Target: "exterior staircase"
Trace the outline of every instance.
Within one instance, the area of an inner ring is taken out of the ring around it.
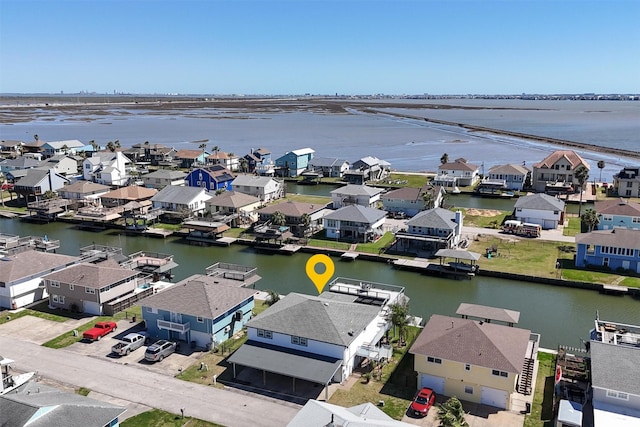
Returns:
[[[532,395],[532,383],[534,372],[534,368],[535,360],[531,358],[526,358],[524,362],[517,389],[518,393],[526,395]]]

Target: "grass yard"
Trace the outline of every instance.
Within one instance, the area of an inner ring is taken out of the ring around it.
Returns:
[[[555,355],[541,352],[538,355],[539,364],[536,381],[536,385],[531,409],[531,413],[525,416],[524,427],[553,427],[553,401],[554,379]]]
[[[387,231],[383,236],[376,241],[375,242],[358,244],[356,248],[356,252],[362,252],[376,254],[380,253],[380,251],[388,246],[393,242],[395,237],[393,233]]]
[[[512,213],[509,211],[499,211],[476,209],[462,209],[464,217],[464,225],[469,226],[485,228],[491,228],[495,229],[499,228],[507,215]],[[453,209],[457,211],[457,208]]]
[[[427,176],[423,175],[408,174],[396,173],[391,173],[390,176],[382,181],[376,182],[376,186],[387,187],[403,187],[420,188],[426,185],[428,181]]]
[[[331,240],[327,240],[315,238],[308,239],[307,245],[310,246],[347,251],[348,251],[351,245],[350,243],[343,242]]]
[[[221,425],[186,416],[183,418],[181,415],[173,414],[157,409],[153,409],[130,418],[120,423],[120,427],[180,427],[184,426],[195,427],[222,427]]]
[[[305,203],[316,204],[319,206],[324,206],[332,201],[330,197],[299,194],[288,194],[285,196],[285,200],[298,202]],[[282,203],[282,200],[278,200],[273,203]]]
[[[42,318],[48,320],[59,322],[64,322],[74,317],[69,316],[64,316],[59,314],[51,313],[52,310],[48,311],[42,311],[35,309],[25,309],[15,313],[11,313],[8,311],[0,311],[0,324],[2,324],[19,318],[28,315]],[[46,302],[42,304],[46,307]]]
[[[368,402],[375,404],[380,401],[384,401],[383,411],[393,418],[399,420],[403,417],[414,395],[416,387],[415,382],[415,374],[413,370],[413,356],[408,353],[411,344],[420,332],[420,328],[410,327],[408,331],[407,345],[399,348],[394,345],[393,357],[391,361],[383,366],[380,377],[373,378],[368,382],[363,378],[358,381],[348,390],[338,390],[329,398],[329,403],[349,407]]]
[[[580,233],[581,231],[581,221],[579,217],[572,217],[568,218],[568,225],[565,226],[563,230],[563,235],[568,236],[574,236]]]

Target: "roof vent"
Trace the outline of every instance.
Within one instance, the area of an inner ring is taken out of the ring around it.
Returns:
[[[325,306],[329,306],[329,303],[327,302],[323,302],[324,307]]]
[[[353,336],[354,334],[353,328],[352,330],[351,328],[348,332],[348,335]]]

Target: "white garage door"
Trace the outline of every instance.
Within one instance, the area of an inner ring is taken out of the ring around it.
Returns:
[[[504,409],[507,407],[507,392],[502,390],[495,389],[487,387],[481,387],[481,404],[488,405]]]
[[[100,307],[98,303],[97,302],[85,301],[87,300],[83,301],[83,312],[86,313],[97,315],[101,315]]]
[[[445,378],[441,377],[424,374],[421,374],[420,381],[420,388],[427,387],[431,389],[437,393],[435,394],[444,394],[445,386]]]

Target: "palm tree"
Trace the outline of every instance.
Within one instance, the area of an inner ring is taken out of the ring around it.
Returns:
[[[445,153],[441,156],[440,160],[441,164],[444,164],[448,163],[449,159],[449,157],[447,153]]]
[[[588,227],[588,231],[591,232],[599,223],[599,218],[596,211],[594,209],[590,208],[585,210],[585,211],[580,218],[581,218],[582,223],[586,225]]]
[[[438,409],[437,419],[440,421],[440,427],[468,427],[469,425],[464,418],[465,413],[461,402],[454,396],[441,405]]]
[[[92,140],[89,142],[93,149],[93,151],[98,151],[100,147],[98,143],[95,142],[95,140]]]
[[[299,223],[302,228],[302,233],[303,235],[308,228],[311,223],[311,216],[307,213],[303,213],[300,218],[300,222]]]
[[[272,223],[276,225],[283,226],[286,224],[286,218],[284,214],[280,211],[277,211],[273,213],[272,218]]]
[[[4,196],[4,191],[3,187],[6,181],[4,174],[0,173],[0,199],[3,207],[5,207]]]
[[[402,300],[390,305],[390,310],[387,316],[387,320],[391,321],[398,335],[398,345],[400,345],[404,342],[406,329],[410,321],[408,301],[405,299]]]
[[[422,198],[424,202],[424,209],[431,209],[434,207],[434,203],[435,203],[433,195],[430,191],[427,191],[422,194]]]
[[[604,160],[601,160],[597,162],[597,166],[600,170],[600,176],[599,181],[602,182],[602,171],[605,167],[605,163]]]
[[[581,211],[583,196],[583,188],[589,177],[589,171],[584,165],[580,165],[575,169],[574,173],[574,177],[578,183],[580,187],[580,191],[579,210],[578,216],[581,217]]]
[[[265,303],[269,306],[271,306],[276,303],[280,300],[280,296],[279,295],[276,291],[272,290],[267,290],[266,292],[268,293],[267,298],[266,296]]]
[[[113,141],[109,141],[106,146],[107,150],[112,151],[110,152],[115,152],[116,148],[116,147]]]
[[[69,148],[65,143],[61,148],[65,155],[68,153]]]
[[[121,144],[119,140],[117,139],[114,144],[116,148],[117,149],[121,148]]]
[[[39,141],[39,136],[38,134],[34,134],[34,139],[35,141]]]
[[[243,158],[240,158],[239,163],[241,171],[246,173],[248,168],[248,161],[245,157],[241,157]]]

